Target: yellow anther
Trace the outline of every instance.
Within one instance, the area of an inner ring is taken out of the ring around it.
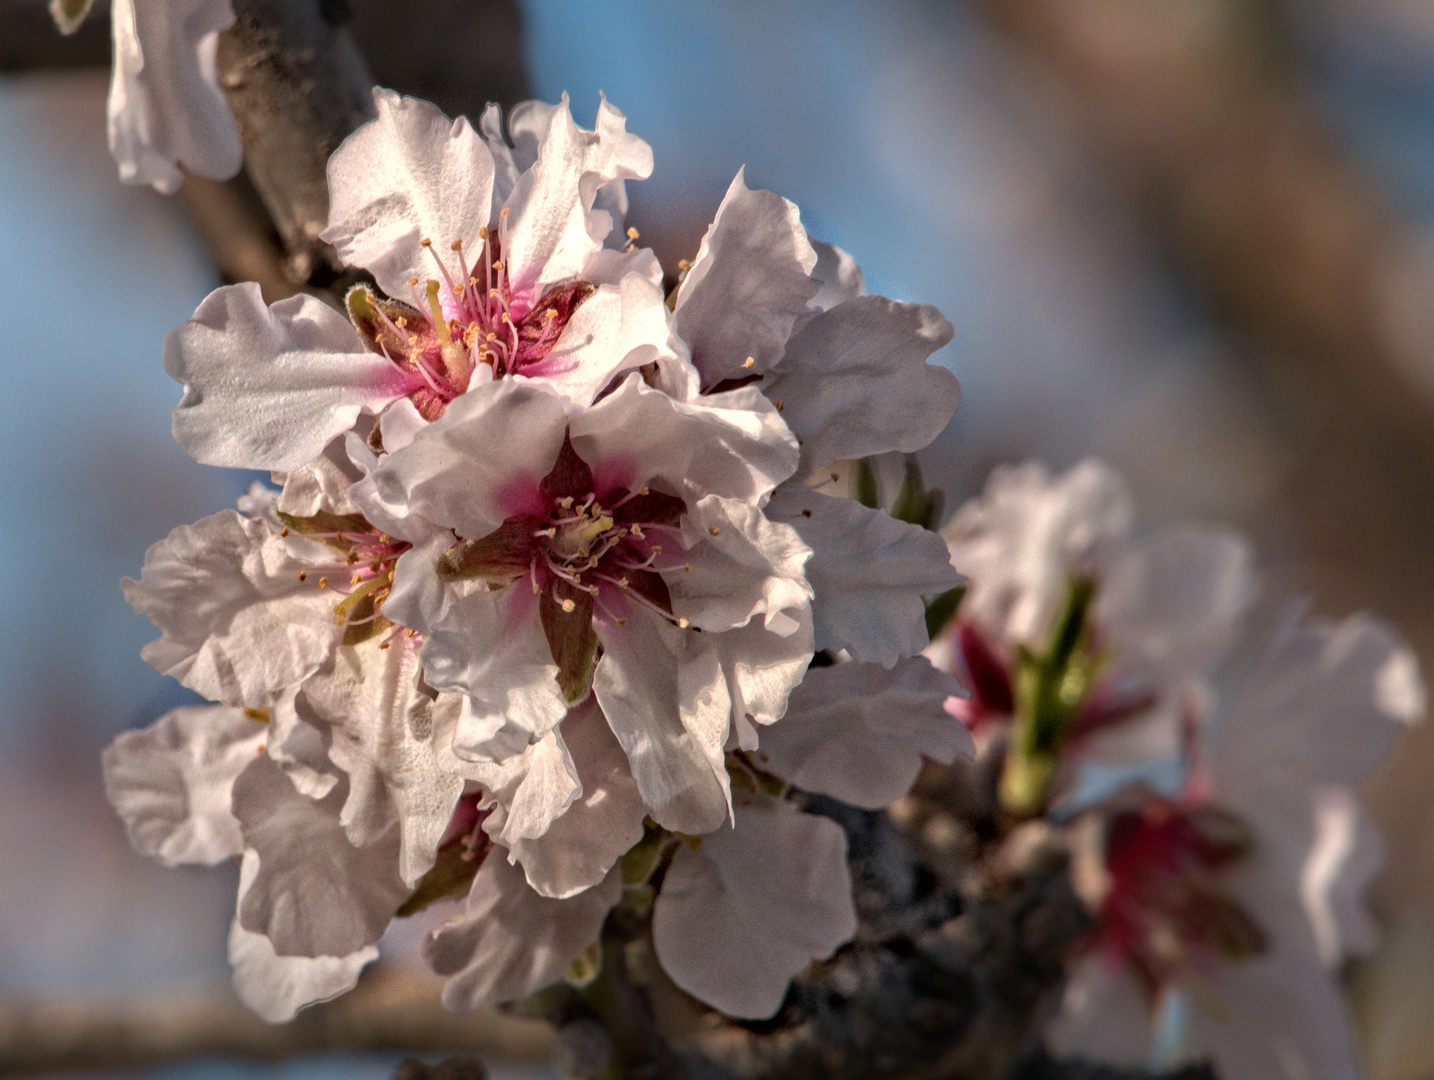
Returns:
[[[679,628],[688,629],[691,625],[690,619],[686,617],[680,617],[678,621]]]
[[[709,528],[709,534],[714,537],[721,535],[721,528],[714,525]]]
[[[661,545],[654,544],[651,550],[653,555],[658,555],[662,553],[662,549]]]
[[[301,571],[297,574],[297,579],[301,582],[305,582],[308,576],[307,572]]]
[[[689,572],[693,569],[690,563],[687,563],[683,565],[684,572]]]
[[[321,576],[319,580],[319,587],[322,589],[327,588],[328,584],[328,580],[327,576]]]
[[[628,621],[625,617],[621,617],[616,620],[618,627],[625,627]]]
[[[750,356],[744,360],[742,367],[749,370],[755,366],[755,358]]]
[[[639,238],[640,235],[638,231],[635,227],[628,227],[626,230],[626,234],[629,239],[635,241]]]
[[[283,526],[278,534],[282,537],[286,537],[290,534],[290,530],[287,526]]]
[[[379,650],[386,650],[390,648],[390,641],[383,641],[379,646]]]
[[[545,315],[545,318],[550,321],[556,318],[558,313],[555,309],[548,309]]]
[[[266,744],[261,743],[256,746],[256,755],[263,755],[267,750]]]
[[[246,708],[242,710],[246,718],[259,723],[263,723],[268,724],[271,720],[271,716],[268,709],[256,708]]]
[[[479,228],[479,238],[485,241],[489,238],[489,232],[488,227],[484,226]]]
[[[686,271],[690,269],[691,263],[685,259],[680,259],[678,262],[678,267],[680,271]]]
[[[575,609],[576,606],[574,601],[569,598],[565,598],[561,603],[561,607],[564,613],[572,613]]]
[[[419,278],[415,277],[408,277],[408,284],[411,286],[417,286]]]
[[[784,405],[782,399],[773,399],[773,404],[775,409],[779,412],[783,411]]]
[[[351,577],[351,585],[357,585],[361,582],[362,578],[360,574],[356,573]]]
[[[502,218],[506,218],[510,216],[510,209],[507,207],[503,207],[500,213]]]
[[[408,320],[403,316],[398,316],[394,321],[396,326],[401,329],[406,327],[408,324]]]
[[[650,494],[650,488],[645,484],[639,485],[638,493],[642,496],[646,496]]]
[[[421,246],[429,249],[432,245],[432,241],[428,238],[422,238],[421,241]]]
[[[619,578],[617,583],[620,589],[627,589],[630,583],[628,577],[624,576]]]
[[[451,246],[451,250],[456,252],[462,250],[462,243],[461,238],[452,242]]]

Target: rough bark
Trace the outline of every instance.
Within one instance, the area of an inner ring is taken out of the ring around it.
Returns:
[[[288,274],[298,284],[343,270],[333,251],[318,238],[327,221],[328,199],[325,170],[328,158],[342,140],[373,115],[371,91],[374,82],[362,54],[342,24],[347,12],[341,6],[324,0],[234,0],[236,22],[219,36],[218,62],[223,86],[243,138],[246,170],[288,252]]]

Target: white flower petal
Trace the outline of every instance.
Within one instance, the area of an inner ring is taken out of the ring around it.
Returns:
[[[312,296],[298,295],[266,307],[257,284],[249,282],[212,291],[188,321],[165,336],[164,370],[184,385],[184,394],[173,415],[174,438],[195,460],[215,466],[283,470],[299,468],[319,455],[332,438],[352,428],[362,410],[376,411],[414,388],[413,379],[384,357],[369,350],[345,317]]]
[[[478,231],[488,224],[495,167],[489,148],[463,117],[451,122],[432,104],[376,87],[373,92],[377,118],[351,134],[328,161],[330,200],[329,224],[322,234],[346,264],[368,269],[384,292],[396,299],[409,296],[408,277],[438,278],[437,268],[420,243],[430,239],[436,253],[452,262],[451,245],[458,241],[471,260],[484,247]]]
[[[146,646],[141,656],[154,667],[206,697],[241,707],[269,707],[283,691],[313,673],[337,645],[331,595],[297,579],[307,565],[291,558],[282,539],[262,520],[246,519],[228,509],[190,526],[180,526],[148,550],[142,580],[126,578],[120,583],[130,604],[154,623],[164,636]]]
[[[347,795],[347,785],[341,784],[322,800],[310,799],[298,791],[280,768],[266,757],[258,757],[234,783],[233,812],[241,824],[245,846],[258,854],[259,868],[252,885],[239,906],[238,919],[243,929],[266,936],[279,956],[346,957],[378,941],[397,909],[411,893],[398,874],[399,835],[396,828],[372,845],[356,849],[348,840],[339,817]]]
[[[619,374],[673,355],[668,343],[670,333],[662,289],[637,273],[629,273],[616,285],[603,285],[576,309],[550,353],[541,363],[542,379],[570,402],[585,407]]]
[[[1146,991],[1126,968],[1114,965],[1101,953],[1086,955],[1072,965],[1062,995],[1059,1011],[1047,1024],[1044,1035],[1051,1052],[1061,1058],[1072,1057],[1113,1066],[1142,1067],[1149,1061],[1151,1037],[1151,1005]]]
[[[423,690],[415,647],[405,638],[382,650],[376,637],[360,645],[341,647],[325,667],[305,682],[299,702],[301,709],[330,729],[330,758],[348,775],[349,793],[339,820],[355,848],[378,843],[397,816],[400,838],[399,873],[410,887],[434,864],[438,847],[465,785],[455,762],[435,735],[434,699]]]
[[[524,998],[559,980],[570,963],[597,939],[606,916],[621,897],[621,871],[613,870],[600,884],[565,900],[542,897],[529,887],[520,871],[491,852],[474,880],[466,901],[465,913],[429,934],[424,943],[424,955],[435,972],[449,977],[442,998],[447,1008],[457,1011]]]
[[[503,762],[473,764],[466,775],[481,785],[493,803],[492,812],[483,824],[484,830],[494,839],[510,849],[523,840],[542,836],[582,792],[575,762],[559,730],[555,729],[517,755]]]
[[[924,658],[902,659],[891,671],[873,663],[845,663],[808,671],[802,684],[793,692],[783,720],[760,732],[758,759],[765,768],[801,789],[827,795],[870,810],[886,807],[909,792],[926,758],[948,765],[959,755],[974,756],[975,746],[967,727],[944,710],[946,699],[964,694],[959,681],[934,669]]]
[[[1133,517],[1132,501],[1123,480],[1101,461],[1085,460],[1055,480],[1039,463],[996,467],[981,498],[967,502],[943,530],[955,569],[970,579],[962,605],[963,617],[971,618],[995,639],[1037,645],[1065,596],[1073,575],[1102,571],[1110,553],[1126,541]]]
[[[1300,881],[1301,899],[1315,936],[1321,961],[1332,971],[1345,959],[1369,954],[1378,942],[1378,928],[1365,905],[1365,893],[1384,865],[1384,846],[1380,835],[1352,790],[1339,786],[1323,785],[1310,790],[1315,833],[1314,843],[1305,862]]]
[[[420,651],[428,683],[436,689],[465,693],[505,720],[505,727],[523,734],[524,740],[516,749],[541,738],[561,722],[569,706],[557,681],[558,670],[539,619],[537,600],[524,580],[497,591],[476,591],[450,603],[441,620],[427,630],[428,636]],[[481,747],[465,737],[462,748],[464,758],[498,761],[513,750],[507,740]]]
[[[812,317],[787,343],[785,353],[761,383],[766,396],[783,402],[783,418],[802,440],[801,476],[805,478],[836,460],[896,451],[913,452],[930,444],[950,420],[960,402],[960,386],[952,372],[927,362],[928,355],[948,342],[954,330],[933,306],[899,303],[880,296],[860,296]]]
[[[682,524],[703,538],[682,556],[691,570],[680,567],[664,574],[674,614],[709,632],[743,626],[755,616],[767,616],[766,623],[784,612],[799,610],[809,605],[813,592],[802,571],[812,553],[792,527],[768,519],[752,504],[712,495],[691,504]]]
[[[566,744],[580,784],[563,811],[539,832],[534,823],[525,830],[533,835],[508,842],[510,861],[522,865],[529,885],[543,896],[562,898],[573,896],[600,883],[617,860],[643,837],[646,808],[621,747],[596,703],[572,712],[561,728],[561,738]]]
[[[1176,526],[1130,545],[1114,558],[1096,597],[1094,616],[1114,654],[1109,661],[1111,678],[1130,673],[1168,683],[1208,670],[1231,645],[1256,591],[1252,555],[1248,543],[1229,531],[1197,526]]]
[[[723,753],[729,725],[731,705],[718,655],[701,634],[674,627],[657,616],[632,607],[623,628],[600,621],[598,631],[604,652],[594,674],[593,691],[630,763],[631,770],[652,817],[665,829],[698,835],[715,828],[728,813],[730,792]]]
[[[633,490],[639,483],[652,482],[691,503],[709,494],[751,501],[759,500],[790,475],[796,460],[796,442],[770,405],[750,388],[719,396],[721,401],[680,402],[646,385],[639,374],[633,372],[618,388],[589,409],[570,418],[570,432],[574,449],[583,460],[595,466],[595,478],[603,484],[602,467],[625,462],[631,474],[613,480]]]
[[[855,259],[844,250],[808,237],[818,257],[810,276],[821,285],[820,289],[810,302],[810,307],[820,311],[826,311],[848,300],[864,295],[865,291],[862,273]]]
[[[192,706],[174,709],[144,729],[120,733],[105,750],[102,759],[106,794],[125,824],[126,832],[135,850],[168,866],[190,863],[213,864],[243,852],[239,824],[229,809],[234,778],[261,753],[268,729],[239,710],[220,706]]]
[[[719,656],[731,699],[733,722],[738,725],[771,724],[785,713],[792,690],[802,681],[814,651],[811,609],[804,606],[796,611],[795,624],[789,627],[774,622],[774,629],[768,629],[763,621],[754,620],[741,627],[710,636],[710,644]]]
[[[216,61],[218,32],[235,22],[230,0],[115,0],[110,10],[114,44],[114,65],[107,106],[108,142],[123,183],[148,184],[167,195],[177,191],[183,179],[178,165],[199,176],[222,181],[235,175],[242,165],[243,149],[238,128],[219,83]]]
[[[732,182],[679,289],[674,308],[674,328],[691,349],[692,359],[708,388],[746,373],[762,374],[778,362],[796,321],[806,314],[808,304],[820,286],[808,276],[818,261],[793,203],[772,192],[748,189],[741,169]]]
[[[231,926],[228,942],[228,955],[236,993],[244,1004],[270,1023],[287,1023],[304,1007],[336,997],[354,988],[363,968],[378,957],[377,947],[370,945],[342,957],[279,956],[267,937],[244,929],[236,916]],[[241,907],[259,872],[259,857],[249,850],[241,863],[238,903]]]
[[[552,107],[537,147],[536,161],[519,177],[506,205],[512,214],[508,222],[505,259],[515,295],[536,299],[550,284],[579,275],[590,256],[600,248],[613,222],[607,212],[592,212],[600,188],[614,181],[646,178],[652,171],[652,149],[638,137],[625,132],[625,116],[605,101],[600,106],[595,131],[587,131],[574,124],[565,93],[560,104]]]
[[[409,445],[389,455],[372,475],[376,496],[394,517],[416,512],[430,522],[448,527],[467,540],[484,537],[517,512],[529,512],[539,481],[550,472],[564,440],[564,401],[541,382],[509,377],[479,386],[451,402],[442,418],[419,431]]]
[[[1367,776],[1388,754],[1400,732],[1422,714],[1424,692],[1412,651],[1392,628],[1369,615],[1354,615],[1336,624],[1316,620],[1280,628],[1243,679],[1213,733],[1209,767],[1220,790],[1232,798],[1257,787],[1272,769],[1294,769],[1315,783],[1353,783]]]
[[[941,594],[961,583],[939,535],[848,499],[833,498],[795,485],[785,485],[774,494],[767,508],[768,517],[790,524],[813,552],[805,573],[815,592],[813,607],[817,649],[848,650],[853,659],[876,661],[890,667],[899,657],[919,654],[928,644],[923,597]]]
[[[742,1020],[772,1017],[780,1006],[791,978],[817,959],[825,959],[855,934],[856,921],[846,860],[847,838],[835,821],[798,811],[791,803],[762,800],[736,808],[735,825],[702,837],[698,850],[679,847],[667,872],[653,912],[653,941],[662,967],[679,987],[725,1014]]]

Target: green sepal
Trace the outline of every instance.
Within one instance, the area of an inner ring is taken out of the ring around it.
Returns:
[[[905,522],[918,525],[928,530],[935,530],[939,525],[944,504],[944,493],[938,489],[929,489],[925,487],[920,467],[914,456],[907,456],[905,464],[905,472],[902,485],[897,495],[891,512],[894,517]]]
[[[580,990],[590,985],[601,973],[603,965],[603,958],[601,940],[592,943],[568,965],[563,974],[563,980],[567,985]]]
[[[399,358],[408,355],[410,345],[394,328],[403,320],[411,336],[428,328],[428,317],[409,305],[379,297],[365,284],[357,284],[345,296],[345,307],[351,321],[371,350]]]
[[[375,530],[361,514],[339,515],[324,511],[320,511],[312,516],[301,517],[281,512],[276,512],[281,523],[295,533],[311,537],[346,554],[352,546],[340,536],[318,535],[314,534],[346,533],[351,534],[371,534]]]
[[[433,903],[466,894],[483,861],[471,855],[463,837],[450,842],[440,849],[435,864],[420,880],[413,893],[396,912],[397,916],[404,917],[420,912]]]
[[[862,505],[872,509],[879,508],[879,496],[875,473],[868,458],[857,459],[853,466],[854,498]]]
[[[437,560],[436,571],[439,577],[448,581],[470,579],[507,580],[527,571],[533,557],[534,544],[532,519],[518,516],[504,522],[498,529],[479,539],[462,541],[443,553]]]
[[[591,594],[562,582],[558,582],[540,596],[539,603],[540,620],[554,661],[558,667],[557,681],[568,704],[574,705],[586,699],[590,692],[596,664],[599,643],[593,623],[594,600]],[[573,611],[564,611],[561,604],[569,599],[573,605]]]
[[[966,585],[962,584],[927,601],[925,617],[928,639],[934,641],[950,623],[958,611],[967,589]]]
[[[1016,702],[1015,721],[1001,781],[1001,800],[1006,809],[1026,816],[1043,810],[1064,742],[1073,725],[1078,708],[1089,690],[1100,662],[1089,646],[1089,610],[1095,595],[1095,581],[1087,576],[1072,579],[1046,649],[1039,655],[1018,647],[1013,682]]]

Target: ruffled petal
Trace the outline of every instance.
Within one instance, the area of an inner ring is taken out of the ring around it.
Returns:
[[[511,216],[508,222],[505,257],[514,293],[534,300],[551,284],[580,275],[588,259],[601,247],[614,222],[608,212],[593,210],[600,189],[615,181],[646,178],[652,171],[652,151],[646,142],[625,131],[625,116],[604,100],[600,107],[595,130],[589,132],[575,125],[565,93],[560,103],[550,109],[532,166],[520,175],[506,204]]]
[[[740,1019],[764,1019],[776,1014],[792,978],[816,959],[825,959],[856,933],[845,832],[832,820],[800,812],[789,803],[763,799],[736,807],[735,825],[702,837],[697,850],[679,847],[667,872],[653,912],[653,940],[661,966],[679,987],[725,1014]]]
[[[600,884],[564,900],[542,897],[529,887],[520,871],[501,858],[490,854],[474,879],[466,901],[465,913],[429,934],[424,943],[424,955],[435,972],[448,977],[442,1000],[450,1010],[467,1011],[482,1005],[522,999],[556,982],[572,962],[597,939],[605,918],[621,897],[621,873],[614,869]]]
[[[543,379],[568,401],[585,408],[620,374],[673,355],[669,343],[667,313],[661,288],[636,273],[626,275],[618,285],[602,285],[576,309],[552,350],[530,374]]]
[[[348,136],[327,164],[331,213],[322,237],[334,246],[345,264],[368,269],[384,291],[393,297],[409,296],[408,277],[437,278],[437,268],[421,245],[426,238],[442,258],[451,259],[451,244],[458,243],[475,258],[484,245],[479,233],[488,223],[494,178],[494,162],[488,146],[464,117],[451,121],[430,103],[376,87],[373,92],[377,118]]]
[[[789,341],[779,363],[769,371],[761,386],[769,398],[783,402],[783,418],[802,441],[801,476],[805,478],[836,460],[896,451],[913,452],[930,444],[950,420],[960,402],[960,384],[950,371],[927,362],[927,356],[950,341],[954,328],[933,306],[899,303],[880,296],[860,296],[814,316]]]
[[[594,693],[628,759],[635,780],[652,817],[664,828],[697,835],[715,828],[728,813],[730,793],[723,752],[729,726],[731,704],[718,655],[701,634],[680,629],[638,608],[614,614],[627,620],[624,627],[603,620],[597,628],[605,651],[592,680]]]
[[[935,670],[925,658],[903,659],[890,671],[874,663],[847,663],[811,670],[792,695],[783,720],[762,731],[757,756],[763,767],[803,790],[821,793],[870,810],[886,807],[909,792],[926,758],[948,765],[959,755],[974,756],[974,741],[964,725],[944,709],[948,699],[965,695],[958,680]]]
[[[454,759],[437,737],[434,718],[435,700],[423,687],[415,647],[404,637],[385,650],[378,639],[338,649],[330,662],[305,683],[298,705],[310,718],[326,725],[330,733],[329,757],[348,776],[349,794],[339,818],[352,845],[360,848],[379,842],[397,817],[400,839],[399,874],[410,887],[431,867],[465,784]]]
[[[690,618],[692,625],[709,632],[743,626],[754,617],[763,616],[766,624],[784,615],[789,622],[811,602],[812,590],[802,570],[812,553],[792,527],[768,519],[752,504],[710,495],[690,506],[682,523],[704,539],[683,554],[685,565],[664,574],[674,615]]]
[[[820,285],[808,276],[818,261],[793,203],[770,191],[747,189],[742,169],[734,178],[678,291],[674,309],[674,327],[688,345],[704,386],[713,387],[726,379],[764,373],[779,361],[797,320],[804,316]]]
[[[219,706],[193,706],[174,709],[144,729],[123,732],[105,749],[102,759],[106,795],[124,822],[127,835],[137,851],[168,866],[191,863],[210,864],[241,854],[243,847],[239,824],[229,809],[234,778],[262,752],[268,728],[240,710]]]
[[[516,513],[529,512],[540,481],[551,470],[564,440],[564,401],[543,383],[510,377],[480,386],[451,402],[442,418],[419,431],[409,445],[389,455],[373,473],[374,495],[386,508],[390,517],[402,518],[411,513],[454,530],[463,539],[477,539],[487,535]]]
[[[287,1023],[305,1006],[331,999],[349,991],[355,986],[363,968],[378,957],[377,947],[369,945],[345,956],[278,956],[268,937],[243,929],[237,916],[231,926],[228,942],[228,959],[234,970],[233,979],[236,994],[244,1004],[270,1023]],[[248,851],[241,862],[238,904],[241,908],[259,872],[259,858],[255,852]]]
[[[762,621],[754,620],[741,627],[710,636],[711,646],[718,654],[731,698],[733,722],[746,740],[740,744],[747,749],[756,748],[756,736],[749,724],[771,724],[785,713],[792,690],[801,682],[813,655],[814,643],[811,609],[805,606],[783,615],[796,618],[792,626],[775,621],[771,630]]]
[[[300,793],[278,766],[263,756],[251,763],[234,783],[233,812],[241,824],[246,851],[256,852],[260,867],[238,908],[238,921],[244,930],[266,936],[279,956],[346,957],[376,943],[400,906],[411,892],[398,875],[399,836],[396,827],[368,847],[356,848],[349,842],[339,818],[348,794],[346,784],[340,784],[326,797],[317,801]]]
[[[484,709],[474,708],[474,715],[491,716],[496,722],[488,739],[478,743],[460,729],[457,750],[471,760],[500,760],[543,737],[563,720],[569,705],[557,680],[558,670],[540,623],[537,600],[522,580],[495,592],[476,591],[451,603],[440,621],[430,628],[420,653],[428,683],[436,689],[465,693]]]
[[[767,508],[768,517],[790,524],[813,552],[805,573],[815,592],[813,607],[817,649],[847,650],[854,659],[874,661],[890,666],[900,657],[919,654],[928,644],[923,597],[946,592],[961,582],[938,535],[851,500],[830,497],[793,485],[785,485],[774,494]]]
[[[810,302],[809,307],[819,311],[827,311],[842,303],[865,294],[863,275],[855,259],[844,250],[809,237],[809,241],[817,255],[817,260],[810,276],[820,284],[820,289]]]
[[[346,318],[312,296],[298,295],[266,307],[257,284],[250,282],[218,288],[203,301],[192,318],[164,338],[164,370],[184,385],[184,394],[173,415],[174,437],[191,456],[205,464],[226,467],[284,470],[296,469],[317,457],[332,438],[352,428],[362,410],[375,411],[414,388],[412,379],[383,356],[369,351]]]
[[[148,550],[142,579],[123,578],[121,585],[130,604],[162,630],[162,637],[146,646],[141,655],[153,667],[206,697],[239,707],[269,707],[282,692],[312,674],[335,649],[340,631],[335,627],[331,595],[298,578],[308,565],[291,558],[282,539],[263,520],[247,519],[227,509],[191,526],[181,526]]]
[[[646,385],[639,374],[633,373],[615,390],[589,409],[570,419],[571,440],[578,455],[600,472],[604,466],[625,465],[625,475],[608,477],[595,473],[599,481],[635,489],[640,483],[652,483],[692,503],[709,494],[757,502],[792,473],[796,460],[796,442],[773,408],[750,388],[719,396],[720,401],[680,402]]]
[[[111,11],[114,46],[114,65],[107,106],[108,142],[123,183],[148,184],[167,195],[177,191],[183,179],[178,165],[197,175],[220,181],[234,176],[242,166],[243,150],[238,128],[219,83],[216,59],[218,32],[235,22],[230,0],[114,0]]]

